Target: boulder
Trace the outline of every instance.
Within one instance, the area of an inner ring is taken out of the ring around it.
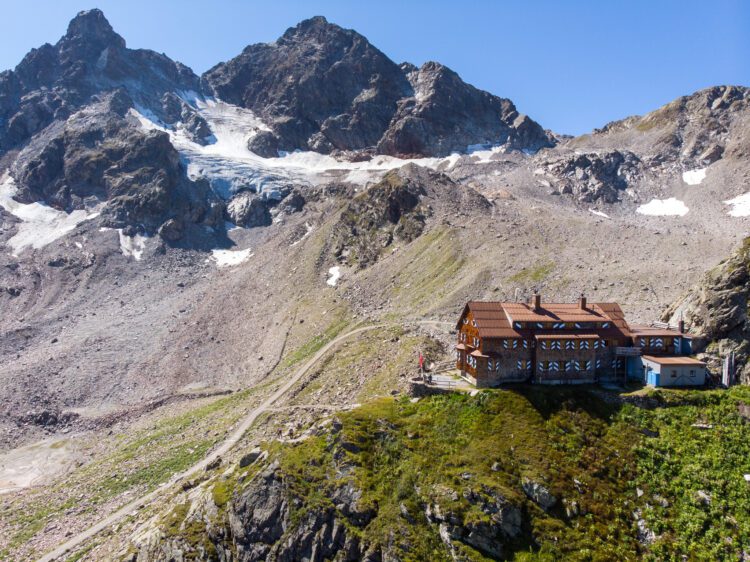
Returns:
[[[554,178],[554,184],[559,193],[572,195],[580,201],[589,203],[596,202],[614,203],[619,201],[622,192],[639,178],[642,164],[634,153],[627,151],[611,150],[613,151],[578,154],[567,154],[561,157],[547,158],[541,162],[541,170],[547,177]]]
[[[173,218],[166,221],[159,227],[158,233],[165,241],[174,242],[182,238],[184,231],[184,226],[183,221]]]
[[[522,482],[522,487],[525,494],[535,503],[540,506],[543,510],[548,511],[557,504],[557,499],[543,484],[525,477]]]
[[[230,221],[238,226],[251,228],[249,227],[267,226],[272,223],[272,219],[268,205],[262,196],[246,191],[244,191],[234,196],[227,205],[227,214]]]
[[[247,143],[248,150],[264,158],[275,158],[279,156],[279,140],[273,132],[269,131],[259,131],[249,139]]]
[[[256,462],[261,456],[263,452],[258,446],[246,454],[242,456],[239,462],[240,469],[246,467]]]

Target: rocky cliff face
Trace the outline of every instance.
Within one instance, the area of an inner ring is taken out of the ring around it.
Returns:
[[[642,167],[639,158],[631,152],[614,150],[602,153],[597,152],[551,156],[541,162],[535,173],[547,177],[551,186],[560,194],[571,194],[581,201],[589,203],[597,201],[608,203],[615,203],[620,200],[623,191],[635,183],[639,177]]]
[[[391,155],[444,155],[456,150],[463,151],[471,144],[507,144],[510,148],[532,150],[554,145],[551,139],[533,120],[519,114],[510,100],[499,98],[466,84],[452,71],[436,63],[427,63],[419,69],[407,64],[398,66],[359,34],[329,23],[322,17],[314,17],[290,29],[275,43],[250,45],[238,56],[209,70],[202,78],[205,89],[223,100],[251,109],[263,116],[273,130],[273,137],[265,133],[252,142],[250,149],[264,155],[270,148],[283,150],[306,149],[325,153],[365,149]]]
[[[746,384],[750,381],[750,318],[749,314],[750,294],[750,238],[746,238],[732,256],[707,273],[699,284],[686,295],[673,304],[664,315],[664,319],[676,324],[680,319],[684,319],[690,329],[702,338],[697,351],[705,351],[715,370],[720,373],[721,360],[731,352],[735,353],[736,373],[740,381]]]
[[[255,450],[240,461],[240,475],[237,483],[211,481],[188,492],[189,505],[183,504],[167,517],[168,529],[160,528],[162,523],[148,522],[131,537],[138,550],[129,557],[134,561],[182,559],[187,556],[195,556],[200,560],[235,560],[239,562],[321,560],[376,562],[407,559],[414,549],[407,538],[393,532],[385,544],[371,539],[379,506],[368,501],[353,477],[357,465],[350,453],[359,453],[359,447],[341,436],[341,423],[328,420],[326,429],[315,431],[325,437],[331,465],[320,467],[324,471],[333,470],[337,477],[325,484],[317,483],[319,498],[313,501],[300,490],[313,483],[299,481],[276,460],[269,461],[266,453]],[[491,559],[504,559],[509,553],[508,545],[515,545],[527,524],[524,508],[496,487],[476,484],[466,486],[462,494],[446,487],[420,490],[421,503],[405,502],[400,503],[400,517],[405,525],[413,525],[432,540],[434,559],[475,559],[461,557],[462,548],[467,547]],[[541,483],[533,482],[534,492],[527,495],[532,502],[541,502],[542,493],[551,507],[558,502]],[[235,485],[241,491],[222,497]]]
[[[158,131],[144,131],[128,113],[134,102],[122,88],[93,99],[91,103],[63,121],[58,121],[44,129],[20,152],[11,169],[18,187],[17,200],[27,203],[46,201],[49,205],[69,212],[102,201],[108,202],[104,212],[104,225],[117,228],[130,227],[153,235],[165,221],[174,220],[173,226],[181,231],[190,223],[202,223],[214,227],[222,222],[223,205],[205,183],[188,181],[177,152],[171,144],[166,133]]]
[[[99,9],[79,13],[70,23],[66,34],[54,45],[46,44],[30,52],[14,70],[0,73],[0,151],[4,152],[20,145],[55,121],[63,121],[89,101],[94,94],[123,87],[136,103],[163,114],[161,110],[163,95],[178,90],[199,90],[198,77],[187,67],[153,51],[128,49],[123,38],[114,31]]]
[[[411,163],[401,168],[387,173],[382,180],[353,197],[343,209],[324,250],[324,254],[330,254],[336,261],[359,268],[365,268],[375,263],[386,249],[397,243],[409,243],[422,234],[427,220],[432,214],[435,207],[440,207],[442,212],[470,208],[484,210],[491,208],[489,202],[474,190],[459,185],[444,174],[427,170]]]

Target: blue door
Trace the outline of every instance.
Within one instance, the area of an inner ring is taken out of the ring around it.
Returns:
[[[648,384],[655,387],[659,386],[659,373],[654,372],[653,370],[649,368],[647,372],[647,384]]]

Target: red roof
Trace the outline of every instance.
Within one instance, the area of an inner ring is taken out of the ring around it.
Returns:
[[[590,303],[582,310],[578,303],[545,303],[537,310],[524,303],[508,303],[489,301],[469,301],[466,306],[457,325],[458,330],[461,326],[461,320],[467,312],[471,311],[481,338],[486,339],[513,338],[527,338],[539,333],[537,329],[514,329],[512,322],[544,322],[548,323],[563,322],[571,323],[580,322],[610,322],[609,328],[598,328],[586,327],[588,334],[594,329],[596,337],[618,338],[627,337],[630,331],[623,312],[618,303]]]
[[[512,323],[513,322],[599,322],[610,321],[610,318],[601,311],[596,304],[587,305],[586,309],[581,309],[577,303],[543,303],[541,307],[535,310],[527,303],[505,303],[503,306]]]

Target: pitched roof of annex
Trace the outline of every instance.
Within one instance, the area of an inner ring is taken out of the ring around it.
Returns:
[[[686,336],[688,335],[677,330],[643,325],[632,325],[630,330],[633,337],[677,337]]]
[[[673,356],[667,356],[665,357],[661,356],[643,355],[642,359],[663,365],[682,366],[701,366],[705,367],[706,363],[691,357]]]

